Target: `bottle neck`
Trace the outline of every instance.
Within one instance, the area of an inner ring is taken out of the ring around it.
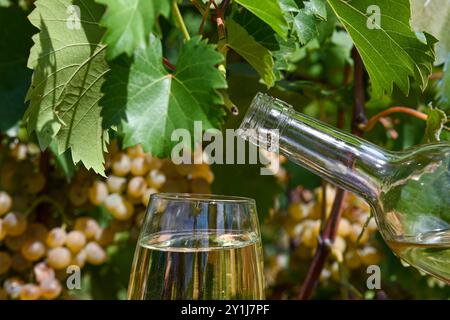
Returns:
[[[294,111],[292,106],[272,97],[259,93],[253,101],[240,127],[239,134],[254,144],[264,148],[268,146],[267,138],[270,132],[275,133],[278,137],[278,144],[280,152],[294,162],[314,172],[331,183],[359,195],[371,203],[375,202],[379,195],[380,186],[385,172],[388,168],[388,163],[391,157],[389,153],[366,141],[350,134],[339,130],[305,115]]]

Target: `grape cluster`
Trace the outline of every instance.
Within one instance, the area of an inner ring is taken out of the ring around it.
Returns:
[[[107,248],[121,240],[119,235],[125,232],[130,234],[129,241],[135,241],[139,232],[151,194],[158,192],[180,192],[209,193],[213,175],[208,165],[174,165],[170,160],[154,158],[137,146],[121,150],[115,140],[110,146],[106,161],[106,179],[78,167],[70,182],[62,175],[55,158],[44,154],[33,144],[15,142],[1,145],[0,154],[0,299],[22,299],[26,300],[45,299],[55,299],[65,294],[65,282],[68,275],[66,271],[69,266],[77,266],[81,269],[87,264],[98,266],[108,262]],[[106,222],[89,215],[100,207],[109,217]],[[203,155],[194,154],[195,158]]]
[[[323,282],[333,281],[341,282],[342,268],[348,273],[357,272],[362,268],[369,265],[378,264],[381,258],[381,254],[377,247],[373,236],[377,229],[374,219],[369,219],[370,209],[366,203],[352,194],[347,194],[343,202],[342,215],[338,226],[335,240],[331,248],[331,254],[319,280]],[[335,194],[335,189],[327,185],[326,199],[322,199],[322,189],[318,188],[312,193],[304,189],[299,191],[300,196],[289,204],[286,215],[280,220],[288,242],[293,250],[290,263],[278,256],[269,257],[270,272],[268,277],[274,281],[283,267],[289,267],[287,263],[308,265],[317,248],[321,225],[323,206],[325,204],[325,213],[330,214]]]

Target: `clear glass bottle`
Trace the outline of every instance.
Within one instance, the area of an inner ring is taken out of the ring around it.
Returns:
[[[450,284],[450,144],[444,142],[423,145],[400,152],[387,151],[369,142],[295,111],[291,106],[284,102],[264,94],[259,93],[254,99],[239,129],[239,135],[254,144],[267,148],[266,134],[276,129],[280,152],[294,162],[314,172],[331,183],[354,193],[365,199],[371,208],[383,238],[395,253],[410,264]]]

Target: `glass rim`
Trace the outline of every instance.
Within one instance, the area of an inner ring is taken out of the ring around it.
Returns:
[[[239,196],[221,195],[215,194],[208,194],[186,193],[156,193],[151,195],[151,202],[155,199],[162,199],[174,201],[190,201],[213,202],[226,202],[247,203],[254,204],[257,202],[252,198],[245,197]]]

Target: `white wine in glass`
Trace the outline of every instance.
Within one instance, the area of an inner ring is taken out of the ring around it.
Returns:
[[[152,196],[135,254],[127,298],[144,300],[155,299],[264,299],[264,286],[262,252],[259,228],[254,200],[245,198],[208,195],[176,194],[157,194]]]

